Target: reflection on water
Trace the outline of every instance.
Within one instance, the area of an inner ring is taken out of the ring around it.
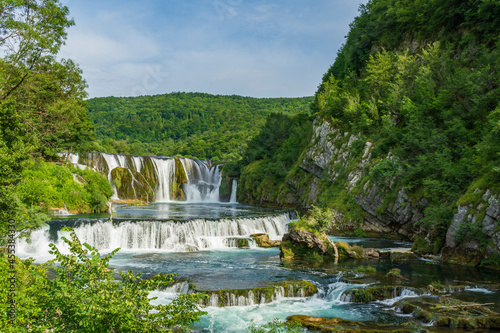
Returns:
[[[161,219],[186,220],[202,218],[207,219],[237,218],[263,216],[285,211],[279,208],[272,208],[249,206],[236,203],[195,203],[170,202],[166,203],[150,203],[146,206],[129,206],[126,204],[112,203],[113,215],[113,219],[152,219],[159,220]],[[61,216],[58,219],[108,219],[110,214],[79,214],[81,215]]]
[[[195,204],[191,203],[152,203],[147,206],[135,207],[124,205],[114,204],[114,218],[132,219],[137,218],[172,219],[191,219],[200,218],[211,219],[234,218],[260,216],[272,213],[284,211],[276,208],[265,208],[249,206],[231,203],[199,203]]]

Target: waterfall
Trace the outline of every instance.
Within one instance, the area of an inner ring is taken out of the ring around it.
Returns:
[[[308,288],[308,284],[313,285],[309,282],[295,280],[297,281],[288,281],[275,283],[267,287],[261,287],[249,289],[226,290],[208,291],[204,290],[198,291],[205,293],[209,296],[208,299],[201,300],[200,304],[205,306],[216,307],[247,306],[251,306],[257,304],[263,304],[273,302],[278,302],[286,298],[301,298],[310,297],[317,293],[317,288]]]
[[[77,166],[79,161],[83,159],[88,167],[100,172],[108,179],[114,190],[113,199],[129,199],[148,198],[148,201],[163,202],[179,201],[194,202],[220,202],[219,191],[222,179],[219,165],[213,166],[207,161],[185,158],[141,156],[101,153],[91,153],[81,158],[76,154],[69,154],[69,161]],[[128,170],[128,176],[119,178],[115,185],[113,171],[116,167]],[[120,192],[122,197],[118,193],[117,184],[128,190]],[[149,189],[154,190],[154,201],[151,197]],[[67,154],[61,152],[60,157],[66,158]],[[233,181],[233,191],[235,196],[235,184]]]
[[[219,190],[222,179],[218,165],[212,168],[206,163],[198,160],[183,158],[179,158],[184,168],[186,174],[187,182],[184,186],[184,188],[188,202],[219,202]]]
[[[236,202],[237,185],[237,181],[235,177],[232,182],[232,187],[230,201],[232,203],[236,203],[237,201]]]
[[[170,186],[173,182],[173,180],[175,173],[175,162],[173,159],[169,159],[151,158],[154,165],[157,177],[156,196],[156,202],[166,202],[170,201]]]
[[[97,248],[101,251],[110,251],[117,248],[128,250],[179,252],[230,248],[238,247],[233,238],[250,238],[250,234],[265,233],[275,239],[280,239],[285,232],[285,226],[288,221],[288,214],[281,215],[253,218],[226,219],[214,220],[198,219],[187,221],[141,221],[135,222],[127,221],[116,224],[108,221],[89,222],[76,224],[73,228],[82,243],[87,243]],[[51,239],[50,234],[54,235],[54,231],[47,226],[45,228],[34,232],[31,238],[36,241],[29,243],[24,239],[19,240],[19,252],[26,254],[48,252],[48,244],[52,242],[64,249],[66,245],[59,238],[68,233],[57,231],[57,239]]]
[[[124,167],[125,165],[125,160],[124,155],[108,154],[103,153],[102,156],[106,163],[108,167],[108,174],[106,175],[112,186],[114,191],[114,194],[112,195],[112,199],[119,199],[117,192],[116,186],[113,181],[112,174],[112,170],[113,170],[118,167]]]

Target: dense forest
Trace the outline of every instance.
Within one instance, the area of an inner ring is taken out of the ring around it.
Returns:
[[[163,95],[119,98],[115,97],[95,98],[87,100],[89,116],[95,126],[97,137],[100,141],[94,149],[101,151],[142,155],[174,156],[178,155],[218,161],[239,160],[243,152],[247,141],[256,135],[265,122],[267,115],[278,112],[289,114],[308,111],[313,97],[293,98],[253,98],[249,97],[212,95],[201,93],[172,93]]]
[[[254,144],[249,146],[239,166],[231,168],[245,180],[240,188],[241,200],[255,203],[316,205],[335,209],[344,216],[343,220],[362,222],[368,212],[360,207],[362,194],[374,188],[382,194],[383,205],[372,208],[379,218],[391,220],[385,212],[395,203],[402,188],[409,201],[423,214],[414,227],[427,231],[422,252],[440,253],[445,237],[458,205],[473,207],[472,215],[478,213],[478,219],[459,227],[456,240],[471,239],[479,244],[483,255],[495,250],[495,246],[482,228],[482,219],[487,203],[482,195],[500,192],[500,68],[499,58],[500,6],[496,1],[457,1],[453,0],[421,1],[372,0],[360,7],[360,14],[351,25],[349,34],[334,63],[324,76],[311,108],[319,124],[325,120],[329,127],[340,133],[353,133],[357,139],[349,143],[349,161],[333,160],[320,177],[304,172],[306,162],[304,152],[318,143],[313,142],[296,154],[296,163],[284,177],[282,171],[266,167],[280,162],[280,156],[273,153],[276,148],[268,149],[267,154]],[[361,164],[367,143],[370,148],[370,161],[366,166]],[[318,193],[311,194],[303,189],[316,181]],[[265,126],[259,136],[271,135],[274,126]],[[350,182],[359,168],[360,178],[353,189]],[[311,125],[303,121],[303,132]]]

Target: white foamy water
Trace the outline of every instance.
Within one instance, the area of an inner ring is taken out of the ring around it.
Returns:
[[[179,252],[233,248],[237,247],[239,239],[247,239],[249,247],[256,247],[254,240],[249,238],[251,234],[262,233],[268,234],[271,239],[281,239],[285,231],[286,226],[289,221],[287,213],[282,215],[252,218],[226,219],[214,220],[198,219],[187,221],[157,221],[125,222],[114,224],[108,221],[83,224],[74,228],[76,234],[82,243],[87,243],[104,252],[119,248],[123,251],[152,251]],[[47,226],[39,230],[32,232],[29,243],[27,239],[18,240],[18,252],[23,256],[46,257],[51,241],[49,234],[49,227]],[[67,246],[60,237],[64,236],[69,237],[67,232],[57,231],[58,239],[55,243],[62,251],[67,251]]]

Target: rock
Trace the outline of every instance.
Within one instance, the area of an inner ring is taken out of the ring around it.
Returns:
[[[378,259],[380,258],[380,254],[378,250],[371,248],[367,248],[365,249],[364,250],[364,258],[369,259]]]
[[[375,301],[380,301],[397,297],[401,296],[405,291],[410,290],[414,292],[419,292],[418,290],[411,288],[401,286],[389,285],[380,285],[366,288],[356,289],[351,289],[346,291],[342,296],[343,300],[356,303],[369,303]]]
[[[316,234],[310,231],[302,229],[292,229],[290,232],[284,235],[280,247],[280,260],[302,259],[318,261],[331,260],[335,260],[338,256],[335,244],[329,240],[325,234]]]
[[[386,276],[390,278],[401,279],[408,279],[401,275],[401,270],[398,268],[393,268],[388,272]]]
[[[295,315],[287,318],[287,322],[297,322],[309,330],[317,332],[342,332],[347,333],[380,332],[407,333],[414,332],[416,328],[414,327],[404,326],[397,327],[395,326],[379,324],[374,322],[363,322],[334,318],[325,318],[300,315]]]
[[[493,257],[500,257],[500,228],[498,227],[500,220],[500,196],[493,194],[488,188],[481,196],[482,190],[475,189],[471,191],[476,197],[483,201],[478,204],[460,204],[446,233],[445,246],[442,251],[442,258],[444,261],[460,263],[467,263],[471,265],[479,265],[486,259]],[[485,243],[485,240],[491,240],[490,246],[481,246],[481,243]],[[491,265],[491,267],[498,268],[498,263]],[[467,230],[475,230],[477,231],[473,234]]]
[[[497,313],[487,308],[482,304],[467,302],[452,298],[421,296],[422,297],[403,299],[395,304],[395,308],[405,314],[410,314],[416,319],[426,324],[433,323],[433,326],[450,328],[454,330],[466,331],[478,329],[500,329],[500,315]]]
[[[155,193],[153,188],[146,180],[143,175],[132,169],[124,168],[120,167],[116,167],[111,171],[111,175],[119,198],[124,199],[132,199],[147,202],[154,201],[154,197]]]
[[[280,246],[281,242],[282,241],[275,240],[271,240],[267,234],[259,233],[261,234],[254,234],[250,235],[256,242],[259,247],[269,248],[270,247],[275,247]]]

